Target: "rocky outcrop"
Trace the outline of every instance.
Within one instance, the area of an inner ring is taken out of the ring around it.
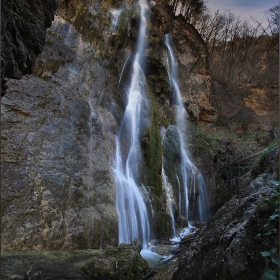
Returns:
[[[196,238],[180,261],[178,268],[172,279],[233,279],[264,279],[264,272],[268,269],[266,261],[261,255],[260,251],[268,251],[275,246],[273,238],[265,237],[265,226],[275,209],[276,205],[266,204],[263,197],[270,199],[274,194],[272,189],[276,187],[272,181],[279,180],[279,147],[277,146],[271,150],[268,161],[264,168],[265,172],[260,174],[252,172],[246,179],[240,187],[238,194],[222,207],[216,213],[203,229],[198,234]],[[249,184],[250,180],[254,180]]]
[[[135,239],[131,244],[121,244],[116,248],[111,246],[107,246],[104,254],[98,257],[91,263],[83,267],[81,270],[84,275],[90,277],[112,280],[117,279],[141,280],[149,271],[148,263],[142,258],[140,254],[141,248],[141,243],[139,239]]]
[[[230,131],[238,135],[255,134],[256,140],[259,144],[267,145],[275,135],[272,134],[278,132],[278,123],[279,111],[278,105],[279,101],[278,86],[277,82],[265,85],[263,84],[256,85],[252,84],[244,84],[240,85],[229,82],[221,83],[213,80],[213,84],[216,98],[219,103],[219,115],[217,119],[217,125],[226,127]]]
[[[208,58],[208,51],[205,43],[197,31],[192,25],[187,23],[185,19],[180,15],[175,17],[173,23],[173,42],[177,51],[180,86],[182,97],[192,122],[199,124],[212,123],[217,119],[218,114],[214,99],[211,90],[211,81]]]
[[[1,54],[1,77],[2,89],[1,96],[3,96],[6,88],[4,78],[20,79],[23,75],[32,73],[33,68],[36,57],[41,53],[45,43],[46,29],[50,27],[54,17],[54,13],[58,5],[58,0],[49,0],[45,1],[41,0],[23,1],[3,0],[1,3],[1,33],[2,37]]]
[[[207,124],[215,122],[218,116],[216,102],[212,93],[211,81],[208,58],[208,51],[205,43],[195,28],[184,19],[182,15],[174,16],[170,7],[163,4],[157,4],[152,9],[149,37],[148,56],[148,65],[147,70],[150,84],[159,99],[164,115],[171,115],[165,107],[170,98],[167,73],[162,73],[162,65],[166,65],[166,55],[162,47],[164,43],[164,35],[170,33],[172,43],[174,47],[178,68],[180,89],[184,103],[188,112],[190,121],[197,124]]]

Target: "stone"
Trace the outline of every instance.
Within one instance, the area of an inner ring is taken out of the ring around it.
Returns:
[[[107,246],[105,251],[103,255],[98,257],[91,263],[82,268],[82,271],[85,276],[95,277],[108,280],[112,280],[116,279],[139,280],[143,278],[149,271],[148,263],[142,258],[140,254],[141,248],[141,243],[139,239],[135,239],[131,244],[121,244],[116,248],[112,246]]]

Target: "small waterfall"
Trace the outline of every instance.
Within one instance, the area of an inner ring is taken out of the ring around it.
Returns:
[[[167,197],[168,202],[168,206],[171,220],[172,230],[172,236],[174,237],[176,234],[175,221],[174,216],[173,205],[174,201],[172,193],[172,187],[170,183],[168,182],[168,178],[165,174],[165,172],[164,168],[162,168],[162,172],[163,184]]]
[[[181,192],[179,192],[178,197],[179,212],[180,217],[182,215],[182,211],[181,207],[182,203]],[[176,172],[176,177],[178,184],[179,191],[181,189],[181,185],[180,180],[177,173]]]
[[[187,133],[187,119],[188,115],[184,107],[178,83],[177,70],[176,63],[172,48],[170,42],[169,34],[165,34],[165,44],[166,44],[171,62],[171,65],[169,65],[169,59],[167,59],[167,63],[168,63],[170,83],[172,88],[173,94],[173,101],[176,108],[176,121],[180,142],[181,151],[180,168],[182,178],[183,188],[181,186],[180,189],[179,198],[179,213],[183,215],[189,221],[190,204],[189,197],[191,193],[195,194],[196,190],[196,184],[198,185],[199,191],[198,207],[199,215],[200,220],[206,216],[202,213],[207,207],[208,200],[205,197],[207,194],[205,185],[202,176],[199,171],[196,167],[192,162],[189,155],[186,147]]]
[[[110,29],[110,34],[115,31],[118,21],[119,17],[122,11],[122,9],[118,9],[120,10],[111,10],[112,17]]]
[[[139,163],[141,160],[141,151],[139,137],[140,132],[141,108],[142,102],[144,98],[143,94],[146,90],[145,83],[145,78],[141,68],[141,60],[146,44],[145,40],[146,28],[146,23],[145,12],[147,8],[145,0],[140,0],[141,19],[136,51],[135,57],[133,63],[132,79],[127,97],[127,102],[122,123],[116,137],[116,148],[115,165],[114,169],[115,173],[116,189],[116,206],[118,215],[119,231],[119,243],[130,243],[136,238],[140,238],[144,249],[148,247],[148,243],[150,239],[150,232],[147,209],[143,198],[139,188],[141,184],[139,181]]]
[[[130,57],[129,55],[128,57],[127,57],[122,69],[118,83],[117,90],[116,91],[116,95],[118,93],[119,89],[123,74],[124,71],[128,61]]]
[[[149,193],[144,185],[142,183],[142,188],[144,197],[147,202],[149,202],[149,205],[152,218],[154,218],[155,211],[154,211],[151,200],[149,194]]]
[[[199,173],[197,177],[198,181],[199,191],[198,202],[199,200],[199,209],[200,221],[204,222],[208,221],[211,217],[211,213],[207,208],[210,204],[208,192],[202,175]]]
[[[168,180],[168,178],[165,173],[164,166],[164,159],[162,156],[162,172],[163,186],[166,193],[168,205],[169,212],[171,220],[172,230],[172,236],[173,238],[176,234],[175,222],[174,215],[173,205],[174,203],[173,192],[172,187]],[[161,129],[162,144],[163,144],[165,137],[166,129],[162,128]]]

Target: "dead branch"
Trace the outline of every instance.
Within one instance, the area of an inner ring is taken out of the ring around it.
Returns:
[[[239,160],[234,161],[230,163],[223,164],[219,168],[212,170],[203,172],[201,172],[205,174],[207,173],[211,173],[219,171],[221,169],[228,167],[237,163],[239,163],[243,161],[254,157],[261,154],[266,151],[268,150],[266,149],[263,150],[257,153],[241,159]]]

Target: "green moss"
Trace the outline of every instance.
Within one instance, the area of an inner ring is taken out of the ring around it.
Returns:
[[[155,197],[155,207],[156,217],[155,232],[156,238],[158,238],[169,237],[171,232],[171,226],[170,217],[166,215],[165,211],[166,207],[166,202],[163,196],[160,197],[156,196]]]
[[[118,23],[116,27],[116,33],[122,38],[126,38],[127,36],[128,29],[128,25],[129,13],[128,15],[129,9],[125,8],[120,15],[118,19]]]
[[[147,177],[146,184],[154,187],[154,191],[156,196],[162,196],[162,180],[161,176],[162,160],[162,151],[161,140],[159,120],[159,116],[156,104],[152,96],[150,91],[151,105],[152,112],[150,125],[147,132],[147,135],[143,144],[145,161],[146,165],[146,179]]]
[[[158,105],[153,95],[153,92],[149,90],[148,92],[150,100],[151,108],[151,117],[150,126],[148,127],[146,136],[142,140],[142,149],[144,158],[143,171],[145,175],[145,179],[144,180],[146,185],[151,186],[151,191],[153,198],[153,205],[156,215],[154,228],[156,237],[160,238],[169,236],[171,231],[171,225],[170,218],[166,212],[166,199],[162,184],[162,176],[161,172],[162,166],[162,147],[161,140],[160,127],[162,126],[163,118],[160,114],[158,109]]]
[[[156,114],[154,114],[154,115],[151,122],[151,126],[149,127],[148,136],[148,143],[146,151],[147,176],[148,185],[152,185],[154,187],[156,196],[160,196],[162,194],[161,173],[162,160],[161,141],[161,137],[156,122]]]

